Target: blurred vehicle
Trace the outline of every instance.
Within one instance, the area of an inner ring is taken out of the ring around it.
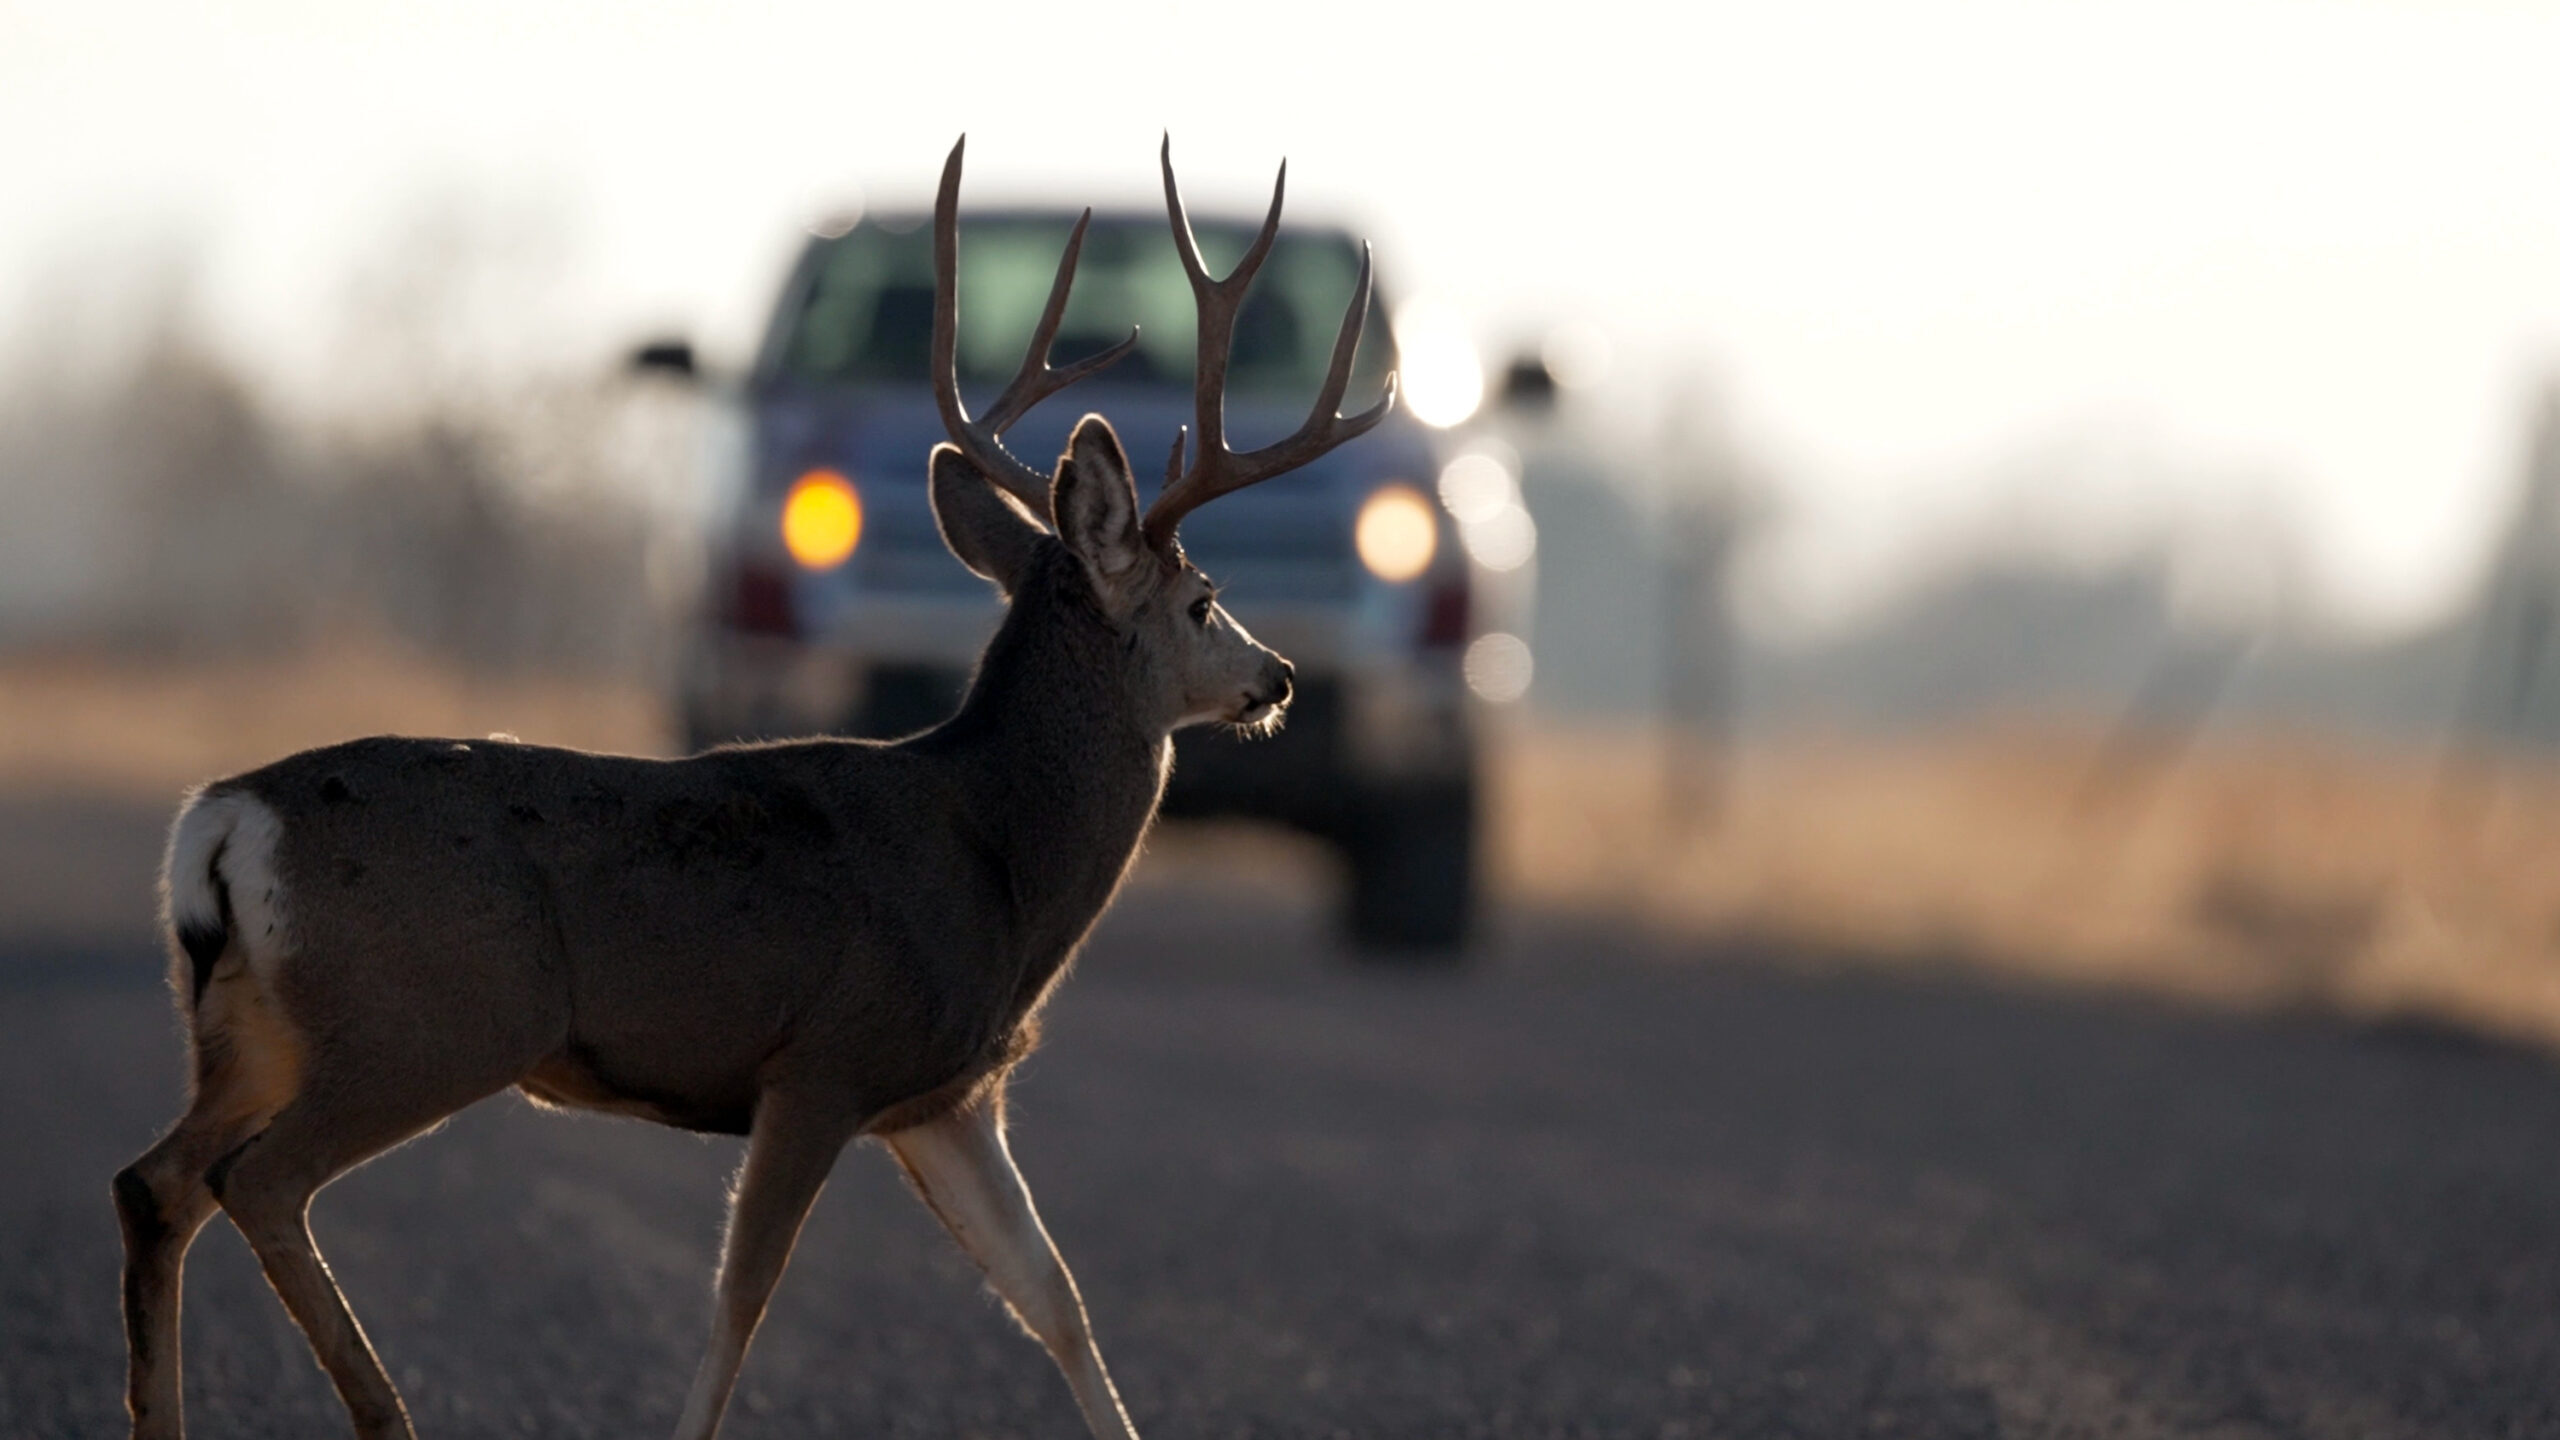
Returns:
[[[890,738],[932,726],[957,709],[974,659],[1002,613],[996,597],[945,549],[927,499],[927,455],[944,434],[926,378],[934,299],[929,216],[920,212],[867,216],[842,234],[813,236],[790,275],[743,392],[748,474],[713,522],[709,582],[677,698],[690,743],[820,732]],[[1218,727],[1181,732],[1166,814],[1251,817],[1292,826],[1334,844],[1349,863],[1348,930],[1372,949],[1442,951],[1464,941],[1476,892],[1477,734],[1460,665],[1476,620],[1471,566],[1436,492],[1433,434],[1400,410],[1373,433],[1296,472],[1232,497],[1186,521],[1182,539],[1246,626],[1298,666],[1298,697],[1277,737],[1247,742]],[[1196,323],[1191,294],[1162,213],[1115,213],[1094,217],[1052,359],[1063,366],[1140,331],[1133,353],[1014,427],[1011,448],[1043,468],[1086,409],[1106,413],[1134,451],[1145,486],[1153,453],[1192,419]],[[1360,261],[1357,242],[1339,229],[1284,228],[1237,323],[1226,424],[1239,450],[1293,431],[1316,393]],[[1045,299],[1073,214],[1016,209],[971,215],[961,230],[959,376],[975,410],[1010,374]],[[1373,317],[1344,409],[1366,406],[1394,365],[1393,339]],[[1233,267],[1255,229],[1246,221],[1194,218],[1201,251],[1216,274]],[[639,351],[635,365],[691,373],[691,349],[678,342]]]

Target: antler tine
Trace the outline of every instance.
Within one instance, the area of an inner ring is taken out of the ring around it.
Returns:
[[[934,324],[930,362],[937,405],[950,440],[991,482],[1025,502],[1036,516],[1047,516],[1047,482],[1034,470],[1004,450],[993,432],[971,423],[959,392],[957,378],[957,201],[965,147],[965,134],[955,144],[946,161],[937,194],[933,234],[935,287]]]
[[[1224,281],[1212,280],[1201,263],[1171,169],[1169,136],[1163,151],[1164,180],[1176,244],[1192,284],[1200,317],[1199,357],[1195,382],[1196,416],[1200,434],[1197,451],[1187,472],[1183,468],[1185,436],[1177,432],[1164,487],[1142,521],[1143,534],[1159,549],[1170,548],[1182,517],[1206,502],[1306,464],[1375,427],[1391,410],[1396,398],[1396,376],[1388,375],[1382,400],[1356,417],[1339,415],[1372,294],[1372,260],[1364,244],[1354,290],[1340,327],[1324,382],[1309,417],[1294,434],[1272,445],[1241,454],[1228,450],[1223,439],[1223,402],[1235,321],[1247,287],[1276,239],[1285,182],[1284,162],[1268,216],[1242,262]]]
[[[1353,293],[1339,329],[1326,378],[1310,416],[1309,426],[1321,418],[1332,428],[1333,422],[1343,422],[1338,409],[1347,387],[1357,347],[1365,328],[1365,320],[1372,293],[1373,275],[1371,248],[1364,241]],[[1382,420],[1394,401],[1396,377],[1391,372],[1386,381],[1384,398],[1369,411],[1342,423],[1344,432],[1326,447],[1354,438]]]
[[[971,422],[959,393],[957,377],[957,206],[966,135],[954,144],[942,173],[934,214],[935,307],[930,364],[937,405],[951,441],[989,480],[1027,504],[1035,516],[1048,517],[1050,478],[1014,456],[1001,444],[1000,435],[1042,400],[1122,358],[1137,343],[1137,332],[1109,349],[1060,369],[1051,369],[1046,360],[1064,311],[1091,213],[1088,209],[1074,227],[1023,365],[980,422]]]
[[[1168,211],[1178,253],[1193,291],[1199,319],[1195,379],[1196,425],[1202,454],[1224,450],[1223,403],[1226,370],[1230,361],[1233,328],[1247,292],[1276,240],[1285,195],[1286,161],[1281,162],[1265,221],[1235,268],[1222,280],[1207,274],[1171,164],[1169,131],[1162,142],[1160,160]]]
[[[1135,325],[1126,339],[1096,354],[1057,370],[1046,363],[1067,303],[1092,211],[1088,206],[1073,227],[1049,295],[1022,366],[1014,379],[991,405],[983,422],[991,432],[999,435],[1041,401],[1124,357],[1137,343],[1139,335]]]

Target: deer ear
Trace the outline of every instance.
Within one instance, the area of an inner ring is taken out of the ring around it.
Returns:
[[[1078,424],[1056,470],[1051,501],[1061,540],[1083,563],[1105,599],[1115,601],[1146,553],[1139,529],[1136,494],[1127,461],[1111,425],[1099,415],[1088,414]]]
[[[946,443],[935,447],[930,458],[930,495],[937,524],[948,548],[973,572],[994,583],[1008,595],[1015,594],[1029,570],[1045,531],[1018,502],[987,479],[955,446]]]

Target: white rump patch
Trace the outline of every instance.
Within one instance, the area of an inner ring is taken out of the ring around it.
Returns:
[[[283,825],[274,811],[254,796],[234,791],[194,797],[183,809],[173,827],[162,874],[164,921],[174,929],[223,930],[223,891],[230,896],[230,937],[259,959],[279,956],[288,948],[286,895],[273,862]]]

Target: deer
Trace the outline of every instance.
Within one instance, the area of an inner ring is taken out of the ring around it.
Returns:
[[[1293,697],[1293,667],[1235,621],[1177,536],[1197,506],[1303,465],[1375,427],[1397,400],[1392,374],[1372,408],[1339,413],[1371,297],[1366,250],[1319,395],[1304,425],[1278,443],[1238,453],[1224,439],[1224,391],[1236,316],[1280,226],[1285,163],[1258,235],[1226,278],[1204,269],[1165,143],[1160,156],[1167,213],[1199,315],[1194,425],[1176,430],[1165,485],[1143,514],[1123,447],[1103,415],[1082,416],[1049,474],[1014,456],[1001,437],[1038,403],[1126,355],[1137,337],[1060,368],[1048,363],[1091,212],[1074,225],[1020,370],[980,417],[970,417],[957,385],[957,214],[965,135],[946,159],[934,208],[935,304],[930,375],[948,438],[928,453],[929,497],[947,547],[1005,603],[957,712],[940,726],[895,742],[826,738],[726,745],[681,760],[626,757],[497,741],[378,737],[312,750],[192,791],[173,822],[160,886],[174,998],[189,1051],[186,1110],[111,1186],[123,1234],[129,1409],[135,1440],[181,1437],[181,1271],[192,1239],[219,1209],[244,1237],[364,1440],[413,1440],[407,1410],[313,1242],[306,1218],[316,1192],[344,1173],[508,1088],[547,1108],[595,1111],[746,1139],[720,1248],[708,1342],[673,1434],[710,1440],[801,1227],[840,1153],[858,1138],[879,1142],[1017,1321],[1051,1355],[1094,1437],[1135,1437],[1080,1297],[1007,1146],[1007,1076],[1037,1044],[1041,1012],[1142,848],[1170,770],[1172,732],[1195,724],[1276,727]]]

